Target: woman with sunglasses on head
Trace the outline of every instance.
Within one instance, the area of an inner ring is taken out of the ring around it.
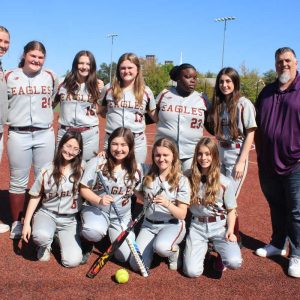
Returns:
[[[56,153],[53,162],[42,168],[29,193],[31,197],[29,202],[24,221],[22,236],[25,242],[28,242],[31,235],[35,244],[38,246],[37,257],[39,261],[49,261],[50,258],[51,246],[56,232],[60,246],[62,263],[65,267],[74,267],[80,264],[82,257],[78,224],[76,216],[81,207],[81,200],[78,189],[80,180],[84,169],[82,159],[83,141],[80,133],[74,132],[67,132],[61,139]],[[34,215],[32,229],[30,224],[33,215],[40,201],[42,205]]]

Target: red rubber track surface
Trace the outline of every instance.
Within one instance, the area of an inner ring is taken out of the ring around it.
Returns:
[[[93,280],[85,277],[87,271],[100,252],[104,250],[107,245],[107,241],[98,245],[87,264],[73,269],[68,269],[61,266],[58,247],[54,245],[54,252],[51,256],[51,260],[47,263],[36,261],[35,247],[32,243],[22,246],[21,242],[15,243],[9,239],[9,233],[0,234],[0,299],[173,299],[300,299],[300,279],[287,277],[288,258],[284,257],[266,258],[260,258],[254,254],[254,250],[268,242],[271,233],[269,209],[260,189],[258,178],[255,151],[251,150],[249,170],[238,200],[239,208],[239,220],[243,243],[242,253],[244,262],[241,269],[233,271],[227,270],[221,276],[212,271],[211,259],[206,262],[204,274],[200,278],[191,279],[184,276],[181,271],[169,271],[165,259],[156,258],[149,278],[144,278],[130,270],[130,278],[128,283],[120,285],[115,282],[113,276],[116,270],[122,267],[128,268],[128,264],[122,265],[112,260],[99,273]],[[9,223],[10,219],[8,198],[9,172],[6,152],[4,151],[0,172],[0,219]],[[147,129],[148,145],[148,161],[154,137],[155,125],[148,125]],[[100,121],[101,143],[102,147],[104,134],[104,119]],[[55,128],[57,128],[57,114],[56,116]],[[28,186],[32,185],[32,176]]]

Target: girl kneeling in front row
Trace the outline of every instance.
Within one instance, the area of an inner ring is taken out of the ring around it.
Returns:
[[[136,241],[143,256],[146,265],[150,268],[153,258],[154,252],[163,257],[168,257],[170,270],[177,270],[180,266],[178,265],[179,259],[179,244],[184,238],[186,231],[184,218],[185,219],[190,199],[190,189],[188,179],[180,172],[181,166],[176,145],[174,142],[166,138],[163,138],[156,141],[153,147],[152,154],[152,165],[143,182],[143,189],[144,207],[148,205],[150,200],[152,203],[145,213],[145,218]],[[131,255],[130,263],[133,269],[138,269]]]
[[[192,220],[186,242],[186,246],[184,254],[184,261],[183,270],[186,275],[190,277],[199,277],[203,272],[203,268],[205,256],[208,248],[208,242],[211,241],[214,245],[214,247],[221,257],[224,267],[232,269],[236,269],[240,267],[242,262],[241,252],[237,242],[237,238],[233,232],[236,218],[236,209],[237,205],[232,184],[229,179],[220,173],[220,168],[219,155],[217,145],[211,138],[205,137],[198,142],[195,150],[190,177],[191,187],[191,206]]]
[[[89,161],[81,181],[81,186],[80,193],[87,202],[84,206],[81,213],[82,219],[82,235],[87,241],[95,243],[100,241],[108,233],[109,237],[112,243],[123,230],[119,220],[119,216],[126,227],[131,221],[131,197],[141,185],[142,171],[141,165],[136,162],[134,150],[134,136],[130,129],[119,127],[112,132],[108,139],[108,148],[106,152],[106,158],[102,157],[95,157]],[[115,252],[115,257],[118,261],[123,262],[127,261],[130,255],[130,249],[127,243],[123,243]],[[106,194],[103,184],[105,184],[110,195]]]
[[[80,209],[81,205],[81,199],[78,195],[78,190],[79,182],[83,172],[82,157],[82,152],[83,146],[81,134],[74,132],[67,132],[61,139],[53,162],[42,168],[29,193],[31,197],[26,213],[23,228],[22,237],[27,243],[31,234],[31,228],[30,223],[34,212],[41,200],[41,207],[36,213],[33,218],[32,233],[33,241],[38,247],[37,258],[41,261],[48,261],[50,258],[51,245],[56,232],[57,234],[61,250],[61,256],[62,264],[66,267],[74,267],[79,265],[82,259],[82,253],[76,215]]]

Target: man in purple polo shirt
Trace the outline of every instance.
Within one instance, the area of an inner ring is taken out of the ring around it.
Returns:
[[[300,277],[300,75],[297,70],[298,64],[294,50],[287,47],[278,49],[275,53],[275,64],[278,77],[275,82],[265,87],[259,95],[256,104],[258,129],[256,132],[256,144],[261,188],[269,204],[271,216],[272,228],[272,235],[270,243],[264,247],[256,250],[256,254],[262,257],[267,257],[275,255],[286,255],[285,243],[288,237],[291,249],[288,272],[289,276]]]

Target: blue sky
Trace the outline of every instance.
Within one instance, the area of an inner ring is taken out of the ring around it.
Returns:
[[[105,37],[110,33],[117,33],[113,48],[113,60],[117,61],[120,55],[126,52],[134,52],[139,56],[144,56],[148,54],[155,54],[158,62],[162,63],[166,60],[173,60],[176,65],[180,62],[180,53],[183,53],[183,61],[193,64],[199,72],[219,72],[221,64],[224,23],[213,22],[215,18],[230,16],[236,16],[236,20],[228,22],[225,43],[224,66],[231,66],[239,69],[241,64],[245,64],[249,69],[256,69],[260,74],[274,68],[274,53],[277,48],[284,46],[292,46],[300,58],[300,25],[299,18],[300,0],[281,1],[277,0],[264,1],[260,0],[237,0],[223,1],[215,0],[211,1],[197,0],[152,0],[148,1],[136,0],[83,1],[69,0],[29,1],[2,1],[0,24],[8,28],[11,34],[11,46],[9,51],[3,59],[3,64],[6,69],[13,68],[17,66],[25,44],[34,39],[42,41],[47,48],[47,58],[45,66],[55,71],[58,75],[62,75],[70,68],[75,54],[79,51],[85,49],[92,51],[96,58],[98,67],[102,62],[110,63],[111,39]]]

